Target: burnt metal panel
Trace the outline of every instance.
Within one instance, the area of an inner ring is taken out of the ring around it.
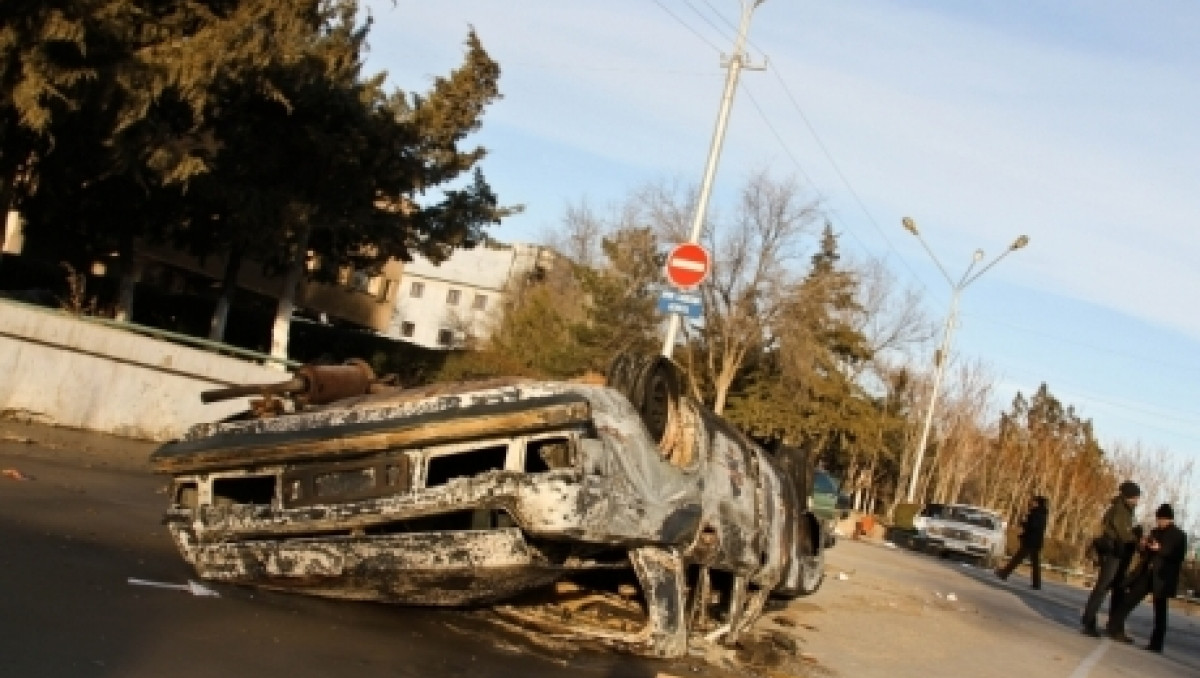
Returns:
[[[412,459],[405,453],[394,453],[371,457],[370,460],[346,462],[319,463],[291,466],[283,473],[281,481],[282,503],[285,508],[291,508],[338,502],[354,502],[366,499],[410,492],[412,485]]]
[[[324,460],[365,455],[379,450],[475,439],[499,434],[510,435],[540,431],[589,420],[590,410],[587,400],[573,393],[523,401],[464,407],[458,410],[411,416],[403,419],[311,427],[293,431],[274,431],[250,435],[240,434],[219,434],[210,438],[167,443],[151,455],[152,466],[159,472],[179,472],[308,459]]]

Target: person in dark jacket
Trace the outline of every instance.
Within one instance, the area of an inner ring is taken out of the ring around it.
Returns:
[[[1137,484],[1131,481],[1124,481],[1119,487],[1118,495],[1114,497],[1101,522],[1101,534],[1094,542],[1098,563],[1095,583],[1086,603],[1081,620],[1084,634],[1096,637],[1101,635],[1097,626],[1097,614],[1106,596],[1112,590],[1109,610],[1111,618],[1121,608],[1126,572],[1137,541],[1133,531],[1134,523],[1134,510],[1139,500],[1141,492]]]
[[[1154,613],[1154,627],[1147,649],[1161,654],[1167,625],[1168,600],[1177,595],[1179,577],[1185,557],[1187,540],[1184,532],[1175,525],[1173,509],[1169,504],[1162,504],[1155,513],[1157,525],[1138,545],[1142,560],[1130,576],[1122,605],[1115,615],[1110,616],[1107,627],[1109,636],[1121,642],[1133,642],[1124,630],[1124,624],[1129,615],[1147,594],[1152,594]]]
[[[1045,496],[1037,495],[1031,499],[1028,512],[1021,523],[1021,532],[1019,538],[1019,548],[1006,565],[996,570],[995,574],[1002,580],[1006,580],[1021,562],[1029,558],[1031,570],[1031,588],[1041,589],[1040,560],[1040,552],[1043,546],[1048,517],[1048,506]]]

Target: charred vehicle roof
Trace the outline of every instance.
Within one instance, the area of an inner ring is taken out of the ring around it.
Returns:
[[[615,362],[606,386],[560,381],[504,379],[401,390],[379,386],[365,364],[305,369],[285,385],[231,389],[210,397],[259,393],[250,417],[193,427],[183,439],[164,445],[151,456],[155,469],[174,477],[166,522],[181,553],[203,579],[349,599],[432,605],[487,605],[529,627],[569,633],[642,654],[677,657],[687,650],[689,634],[710,630],[713,596],[721,600],[724,624],[714,634],[732,642],[759,617],[768,597],[808,594],[820,586],[826,528],[807,508],[812,471],[797,450],[767,451],[682,392],[677,367],[665,358],[625,357]],[[583,623],[565,616],[590,611]]]

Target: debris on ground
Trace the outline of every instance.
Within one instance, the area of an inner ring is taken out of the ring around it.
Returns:
[[[788,618],[780,616],[772,617],[773,622],[781,626],[790,627],[796,627],[796,622]]]
[[[0,434],[0,442],[24,444],[34,444],[36,441],[32,438],[10,434]]]
[[[787,599],[814,592],[824,579],[824,549],[831,545],[829,519],[807,509],[814,487],[807,452],[775,442],[762,447],[687,395],[679,368],[664,357],[624,355],[614,362],[604,386],[509,377],[401,388],[360,361],[302,367],[286,382],[220,388],[200,394],[204,402],[259,396],[245,413],[192,427],[183,438],[163,445],[150,456],[153,470],[172,476],[165,522],[181,554],[201,578],[333,598],[454,607],[491,607],[497,616],[545,635],[661,658],[684,657],[693,641],[733,646],[753,630],[772,594]]]
[[[849,575],[844,572],[839,572],[836,578],[840,581],[845,581],[849,579]]]
[[[187,584],[176,584],[139,579],[130,577],[127,581],[132,585],[179,590],[187,592],[199,597],[220,597],[218,592],[195,581],[189,580]]]
[[[18,481],[28,481],[33,479],[32,477],[25,474],[16,469],[4,469],[0,471],[0,476]]]

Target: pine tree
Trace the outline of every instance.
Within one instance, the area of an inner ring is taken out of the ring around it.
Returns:
[[[166,241],[199,256],[227,253],[229,263],[251,257],[286,280],[277,315],[275,353],[283,354],[295,288],[307,273],[310,252],[316,253],[325,277],[343,266],[378,267],[391,258],[408,259],[414,251],[438,262],[454,247],[471,246],[506,213],[478,168],[485,149],[463,145],[467,136],[480,127],[483,110],[498,97],[499,69],[473,32],[468,35],[464,64],[423,94],[384,91],[384,75],[363,76],[362,60],[370,24],[358,24],[358,3],[351,0],[62,0],[53,3],[7,2],[0,11],[0,81],[13,86],[0,102],[0,185],[23,201],[33,237],[45,243],[78,242],[82,259],[97,252],[130,251],[135,240]],[[237,279],[232,264],[226,280]]]
[[[729,418],[759,437],[775,437],[791,444],[802,444],[842,466],[861,448],[877,437],[878,409],[852,377],[852,367],[870,357],[866,341],[851,319],[859,307],[855,298],[856,287],[853,273],[840,268],[836,236],[827,223],[817,253],[812,257],[809,273],[791,290],[786,307],[772,331],[772,345],[754,362],[730,399]]]

